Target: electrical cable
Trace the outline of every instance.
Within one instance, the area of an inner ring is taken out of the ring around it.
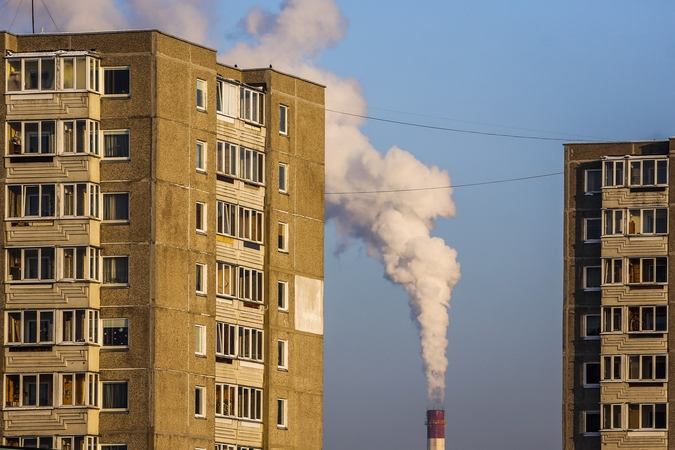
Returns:
[[[9,31],[11,32],[12,27],[18,15],[20,8],[20,7],[22,4],[23,0],[20,0],[19,7],[18,5],[17,10],[8,30]]]
[[[58,32],[62,32],[61,31],[56,23],[53,18],[44,0],[41,0],[42,3],[46,11],[55,27]]]
[[[443,186],[435,187],[412,188],[406,189],[378,190],[368,191],[331,192],[326,192],[325,195],[339,195],[362,194],[396,193],[401,192],[421,191],[443,189],[454,189],[458,188],[485,185],[504,183],[526,180],[549,177],[563,174],[565,172],[557,172],[553,173],[545,174],[531,176],[489,181],[485,182],[470,183],[458,185]]]
[[[571,139],[522,135],[518,135],[502,133],[495,133],[475,131],[444,127],[434,126],[414,123],[381,118],[327,109],[325,111],[351,116],[358,117],[366,119],[415,127],[431,129],[461,133],[482,135],[500,137],[505,137],[521,139],[541,140],[548,141],[559,141],[566,142]],[[592,142],[592,140],[582,140],[578,139],[574,142]]]
[[[0,9],[1,9],[5,6],[11,2],[9,1],[13,1],[11,0],[7,0],[1,7],[0,5]]]

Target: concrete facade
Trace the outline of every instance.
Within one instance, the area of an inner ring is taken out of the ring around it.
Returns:
[[[669,354],[674,318],[669,284],[675,275],[675,260],[669,248],[669,231],[675,229],[674,214],[670,214],[675,180],[669,166],[675,152],[675,139],[665,141],[606,143],[574,143],[565,145],[563,369],[563,449],[667,449],[674,440],[675,426],[670,377],[675,375],[675,366]]]
[[[323,341],[324,87],[271,69],[242,70],[217,63],[216,52],[153,30],[84,34],[15,35],[0,32],[0,50],[7,60],[0,67],[5,102],[0,106],[0,139],[5,147],[1,203],[5,214],[3,331],[2,364],[4,388],[2,433],[5,445],[44,445],[60,449],[151,449],[158,448],[236,450],[263,449],[321,449],[322,442]]]

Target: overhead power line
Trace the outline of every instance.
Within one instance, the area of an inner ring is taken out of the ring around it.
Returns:
[[[41,0],[42,3],[47,13],[55,27],[57,31],[57,32],[61,32],[61,31],[56,23],[53,18],[44,0]]]
[[[394,120],[339,111],[330,109],[326,109],[326,111],[350,116],[383,122],[422,128],[461,133],[481,135],[500,137],[507,137],[512,138],[551,141],[568,141],[571,139],[561,138],[545,137],[525,135],[519,135],[503,133],[494,133],[469,130],[445,127],[435,126],[409,122]],[[590,140],[581,140],[577,139],[576,142],[590,142]]]
[[[544,174],[525,177],[513,178],[500,180],[496,180],[484,182],[471,183],[456,185],[429,187],[399,189],[383,190],[361,191],[329,192],[326,192],[325,195],[340,195],[363,194],[395,193],[400,192],[422,191],[444,189],[454,189],[458,188],[485,185],[504,183],[526,180],[549,177],[563,174],[565,172],[556,172],[554,173]]]

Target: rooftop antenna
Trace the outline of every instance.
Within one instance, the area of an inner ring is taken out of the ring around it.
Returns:
[[[32,20],[32,33],[35,34],[35,27],[34,10],[34,0],[31,0],[31,4]]]

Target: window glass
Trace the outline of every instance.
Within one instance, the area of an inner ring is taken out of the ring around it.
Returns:
[[[590,169],[585,171],[585,192],[590,193],[601,192],[601,170],[597,169]]]
[[[590,315],[584,315],[585,327],[585,332],[584,336],[587,338],[593,338],[597,339],[600,334],[600,314],[594,314]]]
[[[104,95],[112,95],[129,96],[130,92],[130,67],[122,67],[120,68],[104,68]]]
[[[105,409],[128,409],[128,382],[124,381],[120,382],[102,382],[102,401],[103,399],[102,408]]]
[[[596,241],[600,239],[601,235],[601,218],[586,218],[585,221],[585,241]]]
[[[102,319],[103,333],[103,339],[102,346],[123,347],[127,347],[129,344],[129,319],[125,318],[116,318],[112,319]]]
[[[103,131],[103,158],[130,158],[130,147],[129,130],[123,130],[109,131]]]
[[[196,169],[199,171],[206,171],[206,143],[201,141],[197,141],[196,146]]]
[[[128,284],[128,278],[129,260],[128,256],[118,256],[114,257],[103,257],[103,284]]]
[[[196,97],[197,109],[202,111],[206,109],[207,93],[206,91],[207,85],[206,81],[199,79],[198,78],[196,83],[197,89]]]
[[[280,105],[279,108],[279,130],[280,134],[287,135],[288,133],[288,107],[284,105]]]
[[[287,179],[287,165],[280,162],[279,167],[279,191],[284,193],[288,192]]]
[[[129,222],[129,193],[103,193],[103,220],[108,221],[118,221]]]
[[[21,60],[8,60],[7,83],[7,91],[22,91],[22,83]]]

